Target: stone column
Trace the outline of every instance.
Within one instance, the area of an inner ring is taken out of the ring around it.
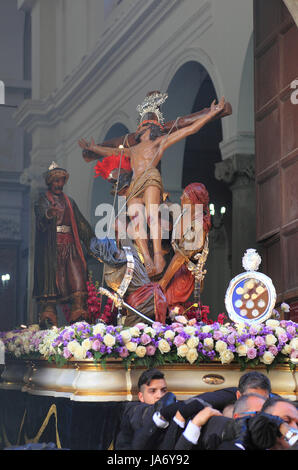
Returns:
[[[254,155],[242,154],[236,154],[216,164],[215,173],[216,178],[223,181],[229,185],[232,192],[232,260],[231,264],[232,272],[232,277],[243,271],[242,262],[242,258],[245,251],[249,248],[257,248],[256,235],[256,210],[255,187],[255,159]]]

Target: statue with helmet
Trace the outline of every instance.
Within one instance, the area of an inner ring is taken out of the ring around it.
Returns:
[[[40,308],[40,325],[47,328],[52,325],[57,326],[57,304],[71,303],[70,323],[86,319],[88,314],[86,303],[87,297],[86,283],[87,279],[87,266],[83,247],[85,247],[85,254],[89,252],[90,242],[94,234],[90,225],[81,213],[74,200],[64,193],[63,189],[69,178],[68,172],[59,166],[53,161],[48,170],[44,175],[48,190],[40,195],[34,207],[36,222],[35,243],[34,278],[33,296],[38,301]]]

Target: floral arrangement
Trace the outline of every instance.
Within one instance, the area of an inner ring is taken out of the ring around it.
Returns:
[[[158,366],[170,363],[182,363],[197,364],[216,361],[226,364],[233,362],[238,362],[242,371],[248,366],[265,365],[268,369],[280,363],[288,362],[293,370],[298,359],[298,324],[291,321],[270,319],[263,323],[248,325],[241,323],[230,323],[222,324],[215,322],[211,324],[197,323],[195,319],[188,320],[183,316],[177,316],[171,325],[166,325],[156,322],[150,326],[144,323],[139,323],[131,328],[110,325],[100,322],[92,325],[86,322],[80,322],[61,328],[54,327],[49,330],[39,330],[38,324],[28,328],[0,334],[0,338],[4,343],[7,355],[17,358],[44,358],[62,365],[71,360],[81,361],[90,360],[104,364],[108,358],[120,358],[126,367],[132,363],[149,367]]]

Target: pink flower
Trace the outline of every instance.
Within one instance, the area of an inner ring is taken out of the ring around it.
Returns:
[[[63,335],[63,339],[64,341],[68,341],[70,340],[72,335],[72,331],[68,330],[64,332]]]
[[[293,359],[297,359],[298,357],[298,352],[297,350],[293,350],[291,353],[290,358]]]
[[[155,354],[156,348],[155,346],[151,345],[147,346],[146,347],[146,354],[149,356],[153,356]]]
[[[93,341],[92,348],[93,350],[97,351],[99,350],[101,346],[101,342],[97,339]]]
[[[64,358],[69,359],[72,355],[70,351],[69,352],[68,348],[65,348],[63,352],[63,354]]]
[[[278,338],[279,342],[282,343],[286,343],[288,340],[288,338],[286,334],[283,333],[279,335]]]
[[[119,349],[119,353],[120,357],[124,358],[128,356],[129,354],[129,353],[128,349],[124,346]]]
[[[216,330],[215,332],[214,330],[213,337],[216,341],[217,340],[221,339],[223,337],[223,333],[219,330]]]
[[[278,353],[278,350],[276,346],[271,346],[270,345],[269,350],[275,357]]]
[[[294,335],[296,334],[296,328],[292,325],[288,325],[286,329],[289,334]]]
[[[235,342],[235,333],[232,333],[228,335],[227,338],[227,342],[230,344],[234,344]]]
[[[144,333],[145,334],[142,334],[140,339],[142,344],[144,344],[145,345],[150,343],[151,342],[151,338],[148,334]]]
[[[174,344],[178,347],[185,343],[185,338],[183,336],[179,335],[177,336],[176,336],[174,340]]]
[[[247,351],[247,357],[250,359],[254,359],[256,357],[257,353],[257,352],[256,348],[251,347],[253,348],[248,348]]]
[[[256,346],[259,347],[261,347],[265,345],[266,344],[264,338],[260,336],[258,336],[254,339],[256,340],[254,341]]]

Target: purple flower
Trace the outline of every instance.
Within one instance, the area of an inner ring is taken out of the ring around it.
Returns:
[[[119,353],[120,357],[124,358],[128,356],[129,354],[129,352],[125,346],[119,348]]]

